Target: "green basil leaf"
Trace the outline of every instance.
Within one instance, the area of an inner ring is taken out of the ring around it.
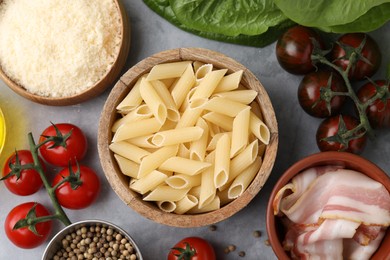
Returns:
[[[276,7],[272,0],[226,0],[222,1],[218,0],[170,0],[171,7],[180,23],[190,28],[198,31],[214,33],[230,36],[237,36],[241,34],[248,35],[258,35],[267,31],[269,27],[275,26],[288,18]]]
[[[369,10],[374,7],[385,3],[389,3],[389,0],[363,0],[359,1],[353,0],[312,0],[302,1],[280,0],[274,0],[275,3],[287,17],[299,24],[310,27],[327,27],[351,23],[363,15]]]

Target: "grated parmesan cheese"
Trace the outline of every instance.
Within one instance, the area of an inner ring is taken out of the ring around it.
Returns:
[[[5,73],[13,80],[30,92],[41,96],[52,97],[61,97],[72,96],[84,91],[97,83],[111,68],[119,52],[121,38],[120,15],[116,5],[113,0],[3,0],[0,6],[0,65]]]

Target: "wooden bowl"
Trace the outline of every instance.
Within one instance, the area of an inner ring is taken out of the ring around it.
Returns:
[[[343,152],[322,152],[308,156],[297,162],[285,171],[273,188],[267,207],[266,220],[268,237],[272,248],[278,259],[283,260],[291,259],[289,255],[283,248],[282,242],[284,238],[285,233],[282,227],[283,226],[278,217],[274,215],[273,202],[278,191],[292,179],[296,175],[304,170],[315,166],[332,165],[339,165],[345,168],[358,171],[383,184],[390,193],[390,179],[388,175],[376,165],[360,156],[354,154]],[[390,254],[390,228],[388,228],[380,246],[371,259],[375,260],[386,259]]]
[[[119,51],[111,68],[95,85],[76,95],[64,97],[45,97],[30,93],[22,86],[15,82],[5,74],[5,73],[0,66],[0,78],[16,93],[32,101],[46,105],[59,106],[63,106],[77,104],[92,98],[100,94],[116,80],[126,62],[130,47],[130,26],[128,17],[124,6],[121,0],[114,0],[120,16],[121,31],[122,37]]]
[[[122,200],[141,215],[156,222],[172,226],[183,227],[194,227],[207,225],[221,221],[231,216],[246,206],[261,189],[269,176],[273,167],[276,156],[278,141],[278,135],[277,122],[271,102],[265,89],[254,75],[241,64],[230,58],[220,53],[205,49],[195,48],[181,48],[161,52],[144,59],[129,70],[122,76],[112,90],[104,106],[101,116],[98,134],[98,148],[101,163],[106,176],[113,189]],[[270,131],[270,141],[264,153],[262,166],[252,182],[242,195],[228,204],[217,210],[207,213],[188,215],[187,214],[181,215],[163,212],[153,203],[143,201],[139,194],[129,189],[129,178],[121,173],[113,155],[109,148],[112,138],[111,126],[118,117],[116,107],[128,93],[139,77],[150,71],[152,67],[158,64],[186,60],[213,64],[217,68],[227,68],[229,74],[239,70],[244,70],[241,82],[246,88],[255,90],[259,93],[255,100],[260,105],[264,120]]]

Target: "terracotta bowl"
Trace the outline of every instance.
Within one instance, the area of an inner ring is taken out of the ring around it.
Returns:
[[[124,202],[141,215],[156,222],[172,226],[183,227],[190,227],[203,226],[221,221],[231,216],[246,206],[260,190],[263,186],[271,172],[275,159],[277,150],[278,140],[277,122],[271,102],[265,89],[252,73],[241,64],[230,58],[220,53],[205,49],[193,48],[180,48],[161,52],[151,56],[141,61],[124,74],[114,87],[111,92],[104,106],[101,116],[98,134],[98,148],[101,163],[106,176],[113,189]],[[121,173],[113,155],[109,148],[112,138],[111,126],[118,117],[115,108],[123,99],[128,93],[139,77],[150,71],[155,64],[187,60],[213,64],[215,68],[227,68],[229,74],[239,70],[244,71],[241,83],[247,88],[256,90],[259,93],[255,100],[260,106],[263,115],[264,121],[268,127],[271,135],[269,144],[266,148],[263,158],[263,163],[259,171],[247,189],[241,196],[219,209],[208,213],[190,215],[190,214],[179,215],[162,211],[153,203],[143,201],[140,195],[129,189],[129,178]]]
[[[343,152],[322,152],[311,155],[297,162],[285,171],[273,188],[268,204],[266,216],[267,230],[271,247],[279,260],[290,259],[289,255],[283,248],[282,243],[284,236],[283,226],[278,217],[273,215],[273,201],[277,192],[295,176],[304,170],[315,166],[328,165],[339,165],[349,169],[358,171],[383,184],[390,193],[390,178],[386,173],[373,163],[357,155]],[[390,252],[390,231],[389,228],[379,248],[373,256],[372,259],[388,259]]]
[[[116,80],[126,62],[130,47],[130,25],[125,8],[121,0],[114,0],[115,4],[117,7],[120,17],[121,31],[122,37],[120,45],[120,49],[114,63],[111,68],[95,85],[76,95],[64,97],[46,97],[30,93],[22,86],[15,82],[5,74],[5,73],[0,66],[0,78],[16,93],[32,101],[46,105],[57,106],[63,106],[77,104],[92,98],[100,94]]]

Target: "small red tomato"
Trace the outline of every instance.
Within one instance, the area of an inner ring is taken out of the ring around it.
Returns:
[[[358,154],[362,152],[365,146],[367,137],[364,135],[360,137],[353,139],[348,142],[348,147],[336,140],[323,140],[326,138],[336,136],[340,129],[340,118],[342,118],[345,126],[345,130],[350,130],[354,128],[359,125],[359,121],[355,118],[351,116],[345,115],[337,115],[328,118],[323,121],[319,126],[316,135],[317,145],[321,151],[344,151],[353,153]]]
[[[291,28],[284,33],[278,40],[276,46],[276,56],[279,63],[283,69],[290,73],[295,74],[305,74],[314,70],[315,68],[312,63],[311,57],[314,47],[311,38],[314,38],[319,44],[322,49],[324,47],[323,42],[317,32],[310,28],[305,27],[297,25]]]
[[[56,166],[66,167],[70,162],[72,165],[79,161],[83,159],[86,153],[87,149],[87,140],[85,135],[82,130],[78,127],[72,124],[66,123],[63,123],[50,126],[43,131],[39,140],[40,143],[44,142],[48,137],[53,137],[57,136],[57,129],[62,136],[66,136],[70,134],[64,143],[66,147],[60,146],[62,145],[53,147],[54,143],[52,140],[46,143],[39,148],[39,150],[44,160],[49,163]]]
[[[371,77],[378,70],[381,63],[381,53],[379,48],[377,44],[369,35],[362,33],[349,33],[341,36],[338,40],[338,42],[344,45],[355,48],[359,47],[359,46],[365,38],[366,40],[365,44],[360,54],[365,58],[357,57],[358,61],[351,69],[348,76],[352,80],[361,80],[367,77]],[[347,56],[346,52],[339,44],[335,44],[331,52],[331,56],[333,63],[345,70],[349,64],[349,60]]]
[[[335,114],[339,112],[342,106],[345,102],[345,96],[338,95],[331,97],[329,92],[347,92],[347,89],[342,78],[336,73],[333,73],[329,71],[321,71],[313,72],[306,75],[302,80],[299,86],[298,91],[298,99],[301,106],[309,115],[316,117],[322,118],[330,116]],[[330,112],[328,109],[327,103],[329,103]],[[321,96],[321,91],[323,93]]]
[[[168,255],[167,260],[177,260],[181,259],[192,260],[215,260],[216,256],[213,248],[209,242],[202,238],[198,237],[187,237],[178,242],[170,251]]]
[[[10,211],[6,218],[4,226],[5,232],[10,241],[20,248],[28,249],[36,247],[43,243],[48,237],[51,231],[52,227],[52,221],[40,222],[35,225],[36,230],[39,235],[33,233],[28,227],[24,227],[16,229],[13,229],[16,223],[20,220],[26,218],[27,214],[35,205],[35,209],[36,217],[48,216],[50,214],[46,208],[42,204],[32,202],[28,202],[17,206]]]
[[[13,193],[18,195],[25,196],[30,195],[38,191],[43,185],[41,178],[38,172],[33,169],[29,169],[17,170],[18,167],[23,165],[30,164],[34,165],[34,161],[31,152],[27,150],[20,150],[16,152],[18,153],[13,153],[7,160],[4,165],[2,172],[3,178],[12,172],[11,167],[17,173],[5,179],[4,182],[9,191]],[[39,158],[41,164],[44,171],[46,170],[43,162],[41,158]],[[17,174],[19,174],[19,179],[17,175]]]
[[[386,127],[390,127],[390,98],[385,98],[386,102],[380,99],[378,99],[371,104],[367,108],[366,113],[371,125],[375,128]],[[365,102],[371,98],[377,93],[376,87],[373,83],[369,82],[364,85],[358,90],[357,95],[360,101]],[[390,92],[390,85],[384,80],[378,80],[374,82],[377,86],[386,86]]]
[[[87,207],[93,203],[97,197],[100,190],[100,183],[99,179],[94,171],[88,167],[80,165],[79,168],[76,164],[71,167],[73,173],[77,175],[78,169],[80,174],[79,179],[82,183],[73,189],[72,186],[68,181],[60,185],[55,191],[56,196],[60,204],[65,207],[69,209],[81,209]],[[52,184],[53,187],[71,174],[68,168],[63,168],[55,177]]]

